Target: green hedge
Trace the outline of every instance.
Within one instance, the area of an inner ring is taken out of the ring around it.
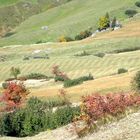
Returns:
[[[31,73],[31,74],[24,76],[28,79],[46,79],[49,78],[45,75],[40,73]]]
[[[76,79],[68,80],[64,81],[64,87],[67,87],[65,88],[75,86],[81,84],[85,81],[92,80],[94,80],[94,78],[90,73],[88,76],[84,76]]]
[[[120,74],[128,72],[128,70],[124,68],[120,68],[119,70],[118,68],[118,74]]]

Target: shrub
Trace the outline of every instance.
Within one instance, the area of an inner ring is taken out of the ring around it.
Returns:
[[[109,28],[110,26],[110,21],[109,14],[107,12],[106,15],[100,18],[99,21],[99,25],[98,26],[99,30],[103,30]]]
[[[81,40],[86,38],[92,35],[92,32],[89,30],[91,29],[87,30],[86,30],[75,36],[75,40]]]
[[[75,86],[83,83],[84,82],[79,79],[74,79],[72,80],[68,80],[64,82],[64,87],[67,87],[65,88]]]
[[[95,56],[102,58],[105,56],[105,53],[99,53],[95,54]]]
[[[132,88],[135,88],[133,89],[140,93],[140,71],[138,71],[134,77],[132,83]]]
[[[140,7],[140,2],[136,2],[135,5],[138,7]]]
[[[111,28],[113,28],[113,30],[116,26],[116,21],[117,21],[116,17],[114,17],[111,24]]]
[[[81,84],[85,81],[92,80],[94,80],[93,76],[90,74],[88,76],[84,76],[76,79],[70,80],[66,80],[64,83],[64,87],[70,87],[75,86]]]
[[[63,126],[71,122],[72,122],[72,121],[74,117],[74,116],[78,116],[80,113],[80,108],[78,107],[71,107],[67,106],[69,107],[65,107],[62,109],[63,108],[58,108],[54,114],[54,115],[56,119],[57,123],[56,122],[57,126],[55,127],[62,126]]]
[[[25,101],[26,97],[29,93],[25,86],[21,83],[18,84],[13,82],[14,83],[10,82],[12,83],[8,83],[8,85],[6,89],[5,89],[1,98],[0,97],[0,101],[4,102],[5,104],[5,108],[3,110],[9,111],[14,110],[22,105],[23,101]]]
[[[104,96],[99,94],[95,94],[93,95],[87,96],[82,98],[81,113],[81,114],[79,117],[75,118],[75,121],[84,121],[86,125],[83,130],[91,131],[95,130],[98,126],[108,122],[116,118],[117,119],[118,119],[126,115],[126,113],[125,111],[130,108],[130,111],[133,107],[134,109],[139,108],[140,104],[140,96],[127,94],[108,94]],[[77,132],[79,133],[83,132],[81,131]]]
[[[66,42],[75,41],[70,37],[66,36],[66,38],[65,36]]]
[[[6,82],[2,83],[2,85],[3,89],[7,89],[8,88],[8,84],[9,83]]]
[[[73,107],[65,106],[67,107],[58,108],[54,113],[51,109],[50,111],[44,102],[36,98],[32,98],[27,102],[27,106],[24,108],[16,110],[13,112],[12,112],[5,114],[2,115],[0,121],[0,135],[15,136],[20,137],[31,136],[36,134],[42,131],[49,129],[54,129],[69,123],[73,121],[74,116],[80,114],[80,108],[78,107]]]
[[[17,78],[17,76],[21,73],[19,68],[12,67],[10,70],[12,77],[13,75],[16,80]]]
[[[130,17],[133,17],[136,13],[137,15],[137,11],[132,9],[129,9],[125,11],[125,14]]]
[[[56,65],[52,67],[52,73],[55,77],[54,78],[56,82],[59,81],[64,81],[70,79],[68,77],[64,72],[60,71],[59,67],[60,66]]]
[[[40,73],[32,73],[30,74],[26,76],[24,76],[28,79],[45,79],[49,78],[45,75]]]
[[[17,33],[15,32],[8,32],[3,36],[1,36],[5,38],[10,37],[15,34]]]
[[[60,42],[66,42],[75,41],[70,37],[66,36],[62,36],[57,40]]]
[[[123,68],[119,68],[121,69],[118,69],[118,74],[120,74],[128,72],[128,70]]]
[[[65,36],[61,36],[58,40],[60,42],[67,42],[65,38]]]
[[[135,47],[133,48],[127,48],[116,50],[115,50],[111,53],[117,53],[128,52],[140,50],[140,47]]]
[[[17,110],[14,112],[9,113],[4,115],[2,119],[3,123],[1,124],[3,129],[4,130],[0,132],[1,135],[13,136],[22,137],[26,136],[30,136],[45,129],[45,120],[46,122],[45,116],[46,118],[45,112],[41,110],[41,107],[38,111],[37,109],[35,110],[28,108],[24,108],[26,109],[21,109]]]
[[[54,81],[55,79],[55,82],[61,81],[65,81],[65,78],[61,76],[55,76]]]
[[[39,40],[35,43],[38,44],[45,43],[45,41]]]

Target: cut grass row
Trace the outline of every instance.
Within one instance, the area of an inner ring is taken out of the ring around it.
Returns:
[[[136,52],[123,53],[119,54],[115,54],[107,55],[103,58],[99,58],[94,56],[87,56],[83,58],[71,57],[52,57],[51,59],[47,60],[35,60],[23,61],[22,59],[20,60],[16,60],[4,62],[0,62],[1,67],[0,72],[0,81],[1,81],[9,77],[10,74],[9,71],[12,66],[20,68],[23,75],[25,75],[31,73],[36,73],[36,72],[45,74],[50,75],[51,75],[51,72],[52,66],[56,64],[60,66],[61,69],[67,73],[69,77],[76,78],[80,77],[78,76],[83,76],[89,74],[87,73],[92,73],[94,76],[96,78],[109,75],[116,74],[118,69],[121,68],[125,68],[131,71],[139,69],[140,65],[140,51],[136,51]]]

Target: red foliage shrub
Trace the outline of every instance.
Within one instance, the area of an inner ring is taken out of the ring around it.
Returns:
[[[89,116],[89,117],[93,122],[101,118],[106,116],[107,115],[115,116],[120,113],[122,113],[129,107],[136,105],[140,105],[140,96],[133,95],[127,94],[109,94],[105,96],[99,95],[100,94],[95,94],[95,95],[84,97],[83,96],[83,101],[82,112]]]
[[[73,127],[74,130],[78,135],[80,137],[86,134],[91,131],[92,131],[98,127],[98,124],[100,124],[108,122],[109,119],[119,117],[119,114],[121,117],[121,114],[125,115],[126,110],[130,108],[128,107],[138,107],[140,104],[140,96],[136,95],[126,94],[110,94],[103,96],[104,95],[95,94],[93,95],[87,96],[82,98],[81,111],[81,115],[77,117],[74,118]],[[76,124],[79,122],[85,122],[86,124],[87,125],[80,126]]]
[[[54,77],[60,77],[64,79],[64,80],[68,80],[69,79],[67,75],[63,72],[59,70],[59,66],[57,65],[56,65],[52,67],[52,74],[56,76]]]
[[[1,96],[0,101],[4,103],[5,104],[5,108],[4,106],[3,110],[10,111],[15,109],[21,106],[24,101],[29,93],[28,91],[22,83],[16,84],[18,83],[10,82],[8,85],[7,89],[5,89],[5,91],[3,93],[2,98]]]
[[[140,104],[140,96],[136,96],[128,94],[109,94],[105,96],[97,94],[96,95],[88,96],[83,98],[83,106],[82,111],[89,115],[90,118],[92,118],[92,120],[96,120],[108,114],[113,116],[117,115],[117,114],[125,111],[127,107]]]

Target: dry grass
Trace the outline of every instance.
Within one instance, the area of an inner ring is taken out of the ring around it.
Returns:
[[[81,96],[97,92],[111,92],[112,90],[119,91],[117,90],[128,89],[128,90],[130,89],[130,85],[132,78],[134,74],[135,73],[128,73],[126,74],[110,76],[105,77],[86,82],[80,85],[65,89],[68,94],[68,95],[72,101],[79,101]],[[45,97],[45,98],[49,97],[56,96],[59,94],[59,90],[62,89],[62,85],[58,85],[60,86],[46,87],[44,87],[36,89],[31,89],[31,93],[30,96]]]

